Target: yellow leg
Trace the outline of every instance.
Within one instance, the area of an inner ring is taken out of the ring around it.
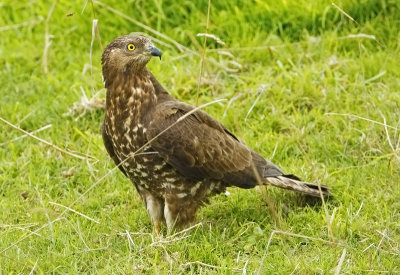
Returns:
[[[161,236],[161,222],[157,221],[155,221],[154,224],[154,230],[157,237]]]

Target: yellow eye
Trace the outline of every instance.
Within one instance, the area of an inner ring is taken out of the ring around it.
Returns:
[[[127,47],[129,51],[131,51],[135,50],[135,45],[131,43],[131,45],[130,43]]]

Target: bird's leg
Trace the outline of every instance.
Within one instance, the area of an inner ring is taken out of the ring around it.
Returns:
[[[195,214],[198,207],[197,201],[188,199],[177,198],[177,197],[173,195],[171,196],[167,196],[165,202],[164,211],[164,215],[169,234],[175,229],[183,229],[191,225],[195,219]]]
[[[161,236],[161,225],[164,219],[164,200],[151,194],[150,192],[142,191],[141,195],[145,204],[146,209],[149,215],[154,226],[154,231],[157,236]]]
[[[176,213],[173,213],[168,205],[169,204],[165,204],[164,209],[164,215],[167,227],[168,235],[171,233],[174,227],[177,220],[177,216]]]
[[[155,221],[154,224],[154,230],[156,237],[161,237],[161,222],[159,221]]]

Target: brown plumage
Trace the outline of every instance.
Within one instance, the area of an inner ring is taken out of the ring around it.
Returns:
[[[225,192],[226,187],[235,186],[242,188],[252,188],[258,185],[271,185],[313,196],[328,195],[327,187],[321,186],[321,192],[315,184],[301,182],[296,176],[284,174],[277,166],[268,161],[241,142],[219,122],[203,111],[199,110],[188,116],[152,141],[138,154],[132,154],[183,116],[195,108],[192,106],[178,101],[169,95],[145,66],[153,55],[161,58],[161,54],[148,38],[138,35],[119,36],[107,46],[102,57],[104,83],[107,90],[105,119],[101,128],[105,146],[110,156],[119,167],[122,172],[133,182],[143,201],[158,234],[160,225],[164,220],[170,230],[174,225],[185,226],[194,220],[196,209],[212,195]]]

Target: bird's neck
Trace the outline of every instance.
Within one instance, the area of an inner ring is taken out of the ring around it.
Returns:
[[[128,119],[135,123],[142,123],[148,113],[157,104],[157,98],[154,86],[151,80],[151,73],[146,69],[144,69],[138,73],[126,72],[119,72],[110,77],[105,78],[105,86],[107,90],[106,103],[106,109],[107,115],[112,117],[121,122]]]

